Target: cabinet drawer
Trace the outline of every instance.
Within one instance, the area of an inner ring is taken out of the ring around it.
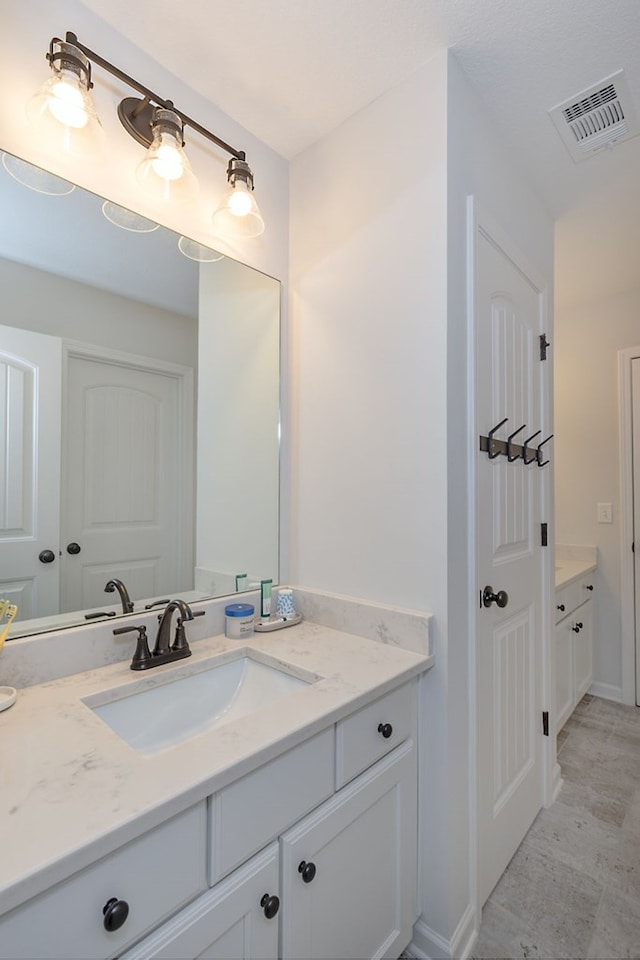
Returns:
[[[10,960],[42,958],[80,958],[84,960],[112,957],[154,926],[168,918],[206,888],[206,809],[204,801],[140,837],[0,919],[0,957]],[[113,898],[128,902],[129,915],[120,929],[108,933],[104,926],[103,907]]]
[[[416,713],[416,682],[411,682],[388,694],[337,724],[336,731],[336,789],[339,789],[410,736],[414,732]]]
[[[558,623],[572,612],[585,598],[580,595],[585,592],[581,590],[579,582],[575,582],[555,592],[555,598],[555,622]]]
[[[271,840],[334,792],[334,731],[331,727],[228,786],[211,798],[210,863],[209,883],[212,885],[267,844]]]

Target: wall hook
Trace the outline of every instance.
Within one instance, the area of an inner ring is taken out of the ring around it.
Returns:
[[[522,457],[525,464],[529,464],[533,462],[537,459],[537,449],[534,453],[533,457],[527,458],[527,450],[529,442],[542,432],[538,430],[528,438],[524,441]]]
[[[496,447],[496,442],[493,438],[494,433],[507,422],[509,418],[505,418],[497,424],[488,434],[488,449],[487,451],[489,459],[494,459],[500,455],[500,449]]]
[[[538,445],[536,455],[537,463],[540,468],[550,462],[548,460],[541,461],[542,455],[541,450],[542,446],[551,440],[554,434],[551,434],[544,440]]]
[[[521,457],[520,449],[514,456],[511,452],[511,442],[514,437],[523,430],[524,430],[527,424],[523,424],[523,425],[511,434],[507,439],[507,458],[508,462],[513,462]]]

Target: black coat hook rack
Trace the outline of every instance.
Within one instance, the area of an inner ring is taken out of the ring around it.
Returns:
[[[541,448],[552,439],[553,433],[538,444],[531,447],[530,442],[541,434],[542,430],[537,430],[520,444],[512,442],[514,437],[526,429],[526,423],[508,435],[507,440],[502,440],[495,437],[496,432],[507,423],[509,418],[504,418],[489,431],[487,436],[480,435],[480,451],[487,453],[489,459],[493,460],[502,455],[506,456],[508,462],[512,463],[520,459],[527,465],[536,462],[538,466],[542,467],[549,463],[548,459],[543,459],[544,455]]]

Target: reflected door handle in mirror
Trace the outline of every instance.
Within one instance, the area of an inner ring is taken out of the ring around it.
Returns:
[[[483,605],[489,608],[494,601],[500,609],[507,606],[508,602],[508,593],[502,589],[495,594],[491,585],[486,585],[483,591],[482,598]]]
[[[51,550],[44,550],[40,552],[39,557],[40,562],[47,564],[55,561],[55,553]]]
[[[68,554],[73,555],[78,555],[81,551],[81,546],[75,542],[71,542],[67,544],[66,550]]]

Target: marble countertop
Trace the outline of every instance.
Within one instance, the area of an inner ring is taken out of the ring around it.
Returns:
[[[307,621],[284,631],[254,635],[247,645],[218,635],[192,643],[193,657],[143,674],[131,673],[127,660],[20,689],[15,705],[0,714],[0,901],[3,913],[271,759],[430,667],[434,658]],[[156,684],[168,676],[196,672],[200,663],[211,658],[233,659],[242,650],[286,664],[291,672],[314,673],[322,679],[253,714],[192,737],[181,744],[148,756],[138,753],[101,721],[81,699],[123,684]]]
[[[556,589],[564,588],[585,574],[596,570],[596,565],[595,561],[583,560],[563,560],[560,561],[556,560],[555,569],[555,585]]]

